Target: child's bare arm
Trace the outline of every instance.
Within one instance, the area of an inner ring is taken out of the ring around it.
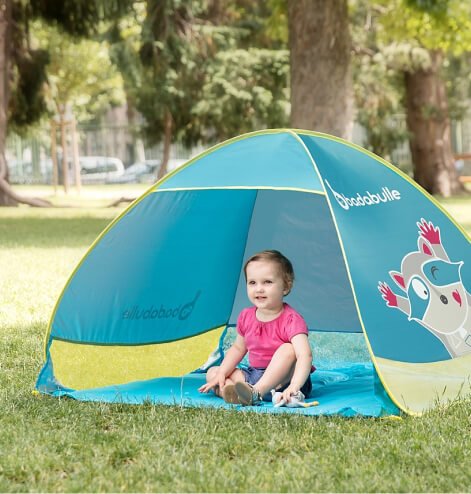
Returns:
[[[289,401],[291,395],[299,391],[306,381],[310,374],[312,365],[312,354],[307,335],[305,334],[299,334],[294,336],[291,340],[296,356],[296,363],[294,373],[292,377],[290,385],[284,390],[282,398],[287,401]]]
[[[215,377],[199,388],[200,392],[206,393],[217,386],[221,389],[224,386],[226,378],[231,374],[244,357],[247,352],[247,349],[243,337],[237,334],[236,340],[226,353],[223,362],[222,362],[218,372]]]
[[[226,353],[225,357],[220,367],[220,371],[223,372],[226,377],[232,373],[236,367],[242,360],[246,354],[247,350],[244,339],[241,335],[237,334],[236,339],[233,344]]]

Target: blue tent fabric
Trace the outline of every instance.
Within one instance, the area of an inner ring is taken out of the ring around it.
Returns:
[[[398,415],[399,411],[386,394],[375,392],[377,376],[371,363],[345,363],[343,367],[333,370],[317,370],[312,377],[314,391],[308,401],[318,401],[320,405],[307,408],[290,408],[284,407],[276,408],[270,403],[264,403],[260,406],[248,407],[228,404],[211,393],[203,394],[196,391],[205,381],[205,374],[191,374],[181,377],[167,377],[144,381],[138,381],[122,385],[77,391],[56,391],[55,396],[65,396],[82,401],[93,401],[113,403],[140,404],[147,402],[156,404],[175,405],[189,407],[205,407],[231,409],[245,409],[260,413],[283,413],[309,415],[338,415],[349,417],[357,415],[375,417]]]
[[[54,318],[51,337],[82,343],[109,344],[145,344],[172,341],[176,332],[183,338],[225,324],[232,307],[233,298],[243,259],[243,243],[239,240],[246,237],[250,215],[256,196],[256,191],[250,190],[238,191],[200,191],[170,192],[149,195],[119,221],[90,253],[85,261],[78,269],[63,296]],[[171,312],[171,318],[137,318],[134,314],[147,311],[157,313],[162,307]],[[223,270],[226,274],[226,290],[214,293],[213,287]],[[192,282],[188,281],[182,294],[180,281],[192,272]]]
[[[224,187],[228,186],[249,187],[295,188],[301,190],[324,191],[317,175],[313,170],[312,162],[303,148],[293,135],[289,133],[270,133],[254,136],[249,139],[236,140],[229,145],[219,146],[211,152],[199,158],[190,166],[184,168],[158,186],[159,191],[177,188]]]

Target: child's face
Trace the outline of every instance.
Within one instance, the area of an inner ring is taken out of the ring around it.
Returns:
[[[261,260],[259,261],[253,261],[248,264],[246,269],[247,277],[247,293],[250,300],[258,309],[270,311],[280,310],[283,304],[283,298],[288,292],[288,288],[283,278],[280,266],[274,262]]]

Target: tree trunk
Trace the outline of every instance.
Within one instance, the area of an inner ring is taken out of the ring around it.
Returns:
[[[448,197],[464,190],[463,186],[460,182],[455,165],[451,142],[451,129],[445,84],[440,75],[440,71],[443,60],[442,53],[435,51],[430,53],[431,57],[431,66],[427,69],[423,69],[405,73],[407,125],[410,136],[409,143],[413,162],[414,178],[425,190],[432,194],[437,194]]]
[[[64,111],[60,111],[60,133],[61,137],[62,159],[61,167],[62,171],[62,177],[64,192],[67,195],[69,191],[69,183],[68,160],[67,135],[66,136],[68,123],[65,119]]]
[[[126,97],[126,114],[128,123],[132,128],[133,130],[130,142],[128,144],[130,151],[130,163],[139,162],[144,162],[146,159],[145,152],[145,148],[143,140],[136,128],[136,123],[138,114],[133,101],[128,94]]]
[[[78,194],[81,195],[81,168],[79,158],[79,141],[76,122],[74,115],[71,119],[71,129],[72,151],[72,159],[74,175],[75,186]]]
[[[50,122],[51,130],[51,149],[52,171],[52,183],[55,196],[57,194],[57,190],[59,179],[58,181],[59,175],[58,171],[57,152],[57,128],[56,123],[52,118]]]
[[[12,15],[12,4],[11,0],[0,0],[0,206],[17,206],[19,202],[33,206],[51,206],[50,202],[37,198],[27,198],[20,196],[14,192],[9,182],[9,177],[8,166],[5,155],[8,118],[8,108],[10,92],[11,74],[11,49],[12,41],[11,37]]]
[[[291,79],[291,127],[319,131],[345,138],[351,138],[353,123],[353,97],[350,61],[351,55],[351,45],[347,4],[347,0],[288,0],[288,11]]]
[[[165,110],[164,131],[164,139],[163,156],[162,163],[158,171],[157,178],[159,181],[167,172],[167,168],[170,156],[170,150],[172,137],[173,123],[173,119],[171,114],[168,109]]]
[[[7,115],[9,99],[10,71],[11,49],[11,24],[12,20],[11,15],[11,0],[0,0],[0,206],[16,206],[17,202],[7,193],[10,187],[8,181],[8,168],[5,155],[7,127]]]

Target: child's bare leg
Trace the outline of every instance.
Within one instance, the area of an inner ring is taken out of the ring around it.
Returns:
[[[293,375],[296,361],[296,355],[293,347],[291,343],[285,343],[278,348],[263,375],[255,386],[256,390],[263,396],[269,391],[290,382]]]

